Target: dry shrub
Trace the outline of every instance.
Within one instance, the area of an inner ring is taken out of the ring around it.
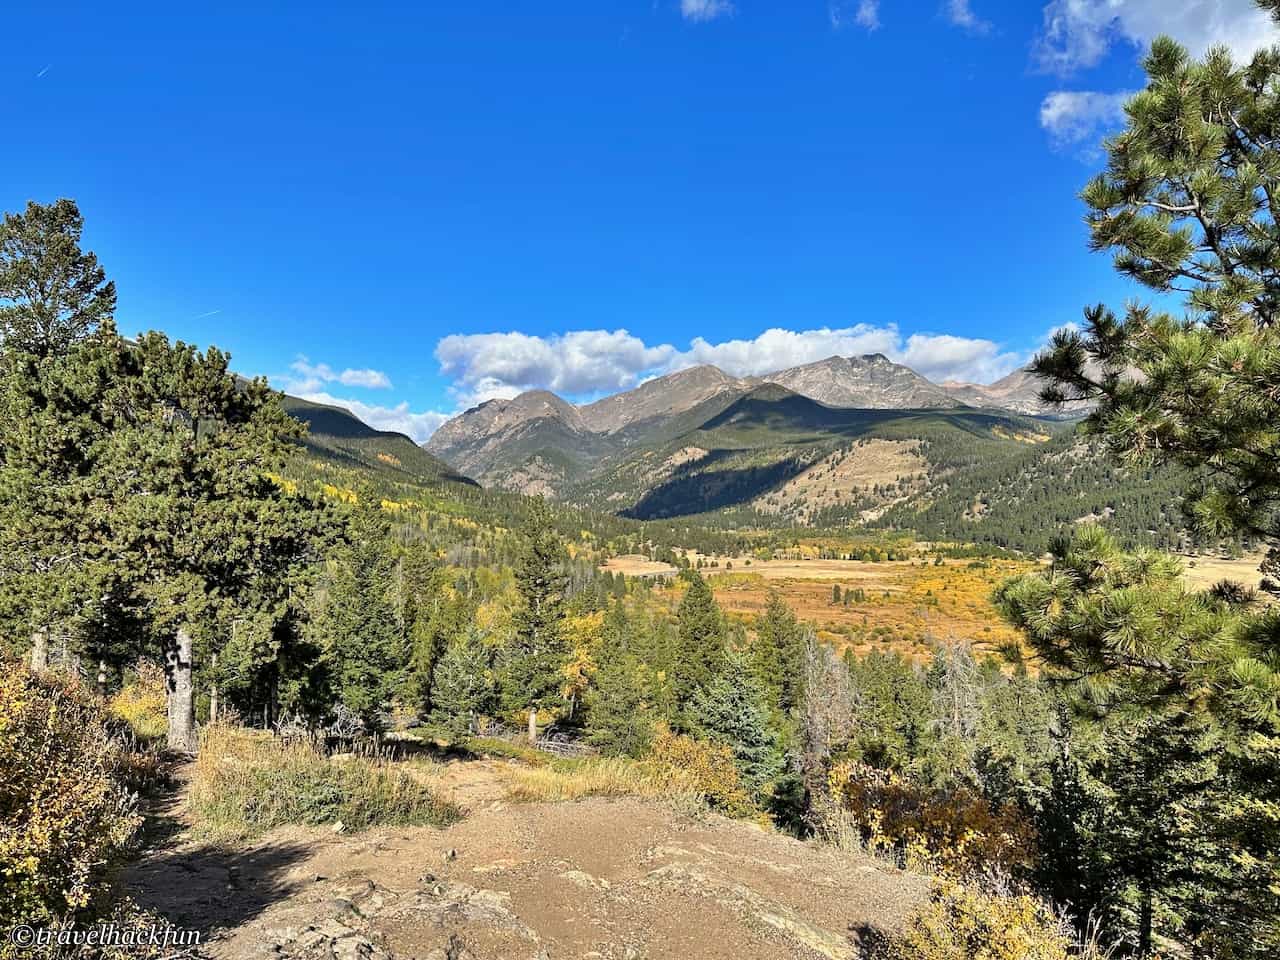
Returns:
[[[876,960],[1105,960],[1106,953],[1093,944],[1077,944],[1069,932],[1069,926],[1045,903],[1030,896],[989,894],[958,883],[943,883],[935,891],[932,899],[909,918],[903,932],[889,939],[875,954]]]
[[[313,825],[341,822],[346,829],[359,830],[376,825],[421,825],[444,826],[460,818],[460,811],[410,771],[384,759],[347,755],[330,758],[308,741],[283,741],[263,732],[216,724],[205,728],[191,783],[190,799],[205,831],[222,836],[249,836],[286,824]]]
[[[127,760],[121,744],[109,735],[102,710],[88,692],[73,678],[51,673],[36,674],[14,661],[0,664],[0,836],[0,930],[21,922],[36,926],[56,924],[88,908],[108,888],[108,871],[139,825],[135,798],[118,777]]]
[[[755,811],[749,794],[741,783],[732,751],[728,746],[698,740],[675,734],[663,725],[658,726],[648,754],[643,762],[668,794],[692,793],[701,795],[710,806],[734,816],[747,816]]]
[[[134,666],[132,679],[108,700],[107,708],[110,714],[125,722],[141,742],[157,740],[165,736],[167,729],[166,683],[163,668],[153,662],[143,659]]]
[[[1035,833],[1028,821],[1012,806],[993,807],[987,800],[962,787],[946,791],[929,790],[900,775],[857,763],[841,763],[832,768],[828,784],[842,814],[859,834],[865,848],[872,853],[891,856],[908,868],[965,878],[983,872],[1014,873],[1033,861]]]

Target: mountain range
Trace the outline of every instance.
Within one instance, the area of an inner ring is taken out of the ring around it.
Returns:
[[[484,485],[549,496],[564,496],[571,488],[591,499],[584,485],[645,448],[658,448],[698,429],[768,384],[827,407],[848,410],[948,410],[979,409],[1038,416],[1050,414],[1038,400],[1039,382],[1022,369],[990,385],[936,383],[878,353],[854,357],[834,357],[756,377],[736,378],[713,366],[697,366],[650,380],[631,390],[578,406],[546,391],[530,391],[511,399],[489,400],[443,424],[425,446],[428,451]]]
[[[1076,436],[1069,419],[1039,416],[1035,379],[1021,370],[990,386],[935,384],[906,368],[877,355],[821,361],[758,378],[735,378],[713,367],[695,367],[647,382],[632,390],[578,407],[544,390],[483,404],[448,423],[425,450],[403,434],[373,429],[344,409],[285,396],[286,409],[309,425],[304,454],[294,467],[301,475],[340,487],[367,482],[392,499],[465,501],[471,509],[512,492],[542,494],[574,507],[646,521],[700,516],[699,523],[734,528],[771,526],[874,527],[913,531],[923,539],[971,541],[1038,552],[1055,536],[1085,520],[1099,520],[1128,542],[1184,548],[1187,534],[1177,504],[1188,478],[1177,471],[1132,471],[1111,461]]]

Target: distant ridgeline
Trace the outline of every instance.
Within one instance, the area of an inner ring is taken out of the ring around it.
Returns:
[[[321,460],[366,470],[396,478],[429,483],[459,483],[476,487],[475,482],[421,448],[409,437],[401,433],[374,429],[343,408],[319,404],[284,394],[283,404],[288,413],[308,425],[308,434],[303,443],[308,452]]]
[[[1178,503],[1191,477],[1177,469],[1124,468],[1076,436],[1076,422],[959,406],[927,409],[863,409],[829,406],[773,383],[746,384],[691,371],[675,377],[698,382],[684,409],[667,394],[665,407],[610,432],[586,429],[575,408],[549,393],[492,408],[483,429],[441,445],[486,478],[487,489],[405,435],[372,428],[344,409],[285,396],[285,409],[309,425],[306,452],[294,471],[304,478],[330,481],[342,469],[389,500],[414,499],[424,488],[452,503],[451,512],[498,524],[517,521],[525,511],[523,492],[552,499],[566,533],[583,529],[640,543],[639,528],[654,536],[666,520],[671,548],[687,545],[689,524],[730,537],[734,529],[845,531],[858,529],[913,533],[922,540],[963,542],[1022,552],[1042,553],[1053,538],[1089,520],[1106,525],[1123,542],[1178,550],[1208,546],[1190,534]],[[495,482],[498,469],[511,484]],[[1237,543],[1211,545],[1238,550]]]

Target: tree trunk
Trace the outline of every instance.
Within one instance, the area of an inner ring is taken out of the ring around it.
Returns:
[[[1149,885],[1144,885],[1140,893],[1139,939],[1138,956],[1143,957],[1150,957],[1153,952],[1153,892]]]
[[[530,746],[536,746],[537,740],[537,712],[535,708],[530,707],[528,717],[528,737]]]
[[[171,750],[192,754],[197,752],[197,742],[195,730],[193,674],[193,642],[187,627],[180,627],[166,654],[166,673],[168,692],[168,732],[167,745]]]
[[[209,720],[210,724],[217,723],[218,719],[219,703],[219,697],[217,684],[213,683],[210,689],[210,699]]]
[[[217,660],[216,652],[212,657],[211,663],[215,676],[210,685],[210,696],[209,719],[210,724],[216,723],[218,718],[219,702],[219,694],[216,676]]]
[[[44,672],[48,666],[48,634],[45,627],[34,629],[31,636],[31,670],[38,672]]]

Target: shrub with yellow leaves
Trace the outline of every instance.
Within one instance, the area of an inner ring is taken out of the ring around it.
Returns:
[[[167,730],[166,683],[163,668],[153,662],[144,659],[137,662],[132,671],[132,678],[115,694],[108,700],[107,709],[111,715],[125,722],[140,741],[156,740],[164,736]]]
[[[733,816],[749,815],[754,809],[750,796],[742,785],[732,751],[727,745],[716,744],[673,733],[664,725],[659,724],[645,762],[656,778],[673,790],[701,794],[708,804]]]
[[[984,870],[1009,874],[1029,865],[1034,857],[1035,833],[1028,821],[1012,806],[994,807],[989,801],[962,786],[946,791],[931,791],[901,775],[857,763],[845,762],[833,766],[827,784],[841,811],[860,834],[864,847],[871,853],[891,856],[907,868],[964,878]]]
[[[120,782],[119,771],[124,758],[122,748],[108,733],[104,713],[96,700],[73,678],[50,673],[36,674],[16,662],[4,662],[0,671],[0,854],[0,930],[22,922],[34,926],[58,924],[85,910],[108,888],[108,870],[140,824],[135,799]]]
[[[952,882],[940,884],[929,902],[911,916],[900,934],[891,938],[874,953],[876,960],[1105,960],[1106,952],[1093,943],[1078,944],[1070,934],[1066,923],[1043,902],[1027,895],[1003,895],[986,893],[971,887]]]

